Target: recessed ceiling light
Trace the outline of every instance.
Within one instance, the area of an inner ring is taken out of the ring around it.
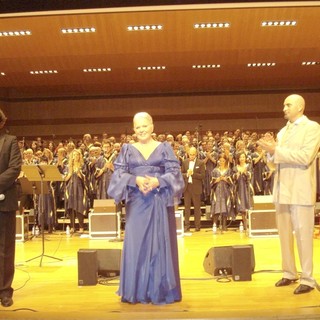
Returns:
[[[93,72],[110,72],[111,70],[111,68],[106,68],[102,67],[104,68],[89,68],[83,69],[83,72],[90,72],[88,73]]]
[[[274,62],[259,62],[257,63],[249,63],[248,62],[247,67],[273,67],[277,64]]]
[[[65,28],[61,29],[61,31],[63,34],[78,33],[89,33],[96,32],[96,28],[92,27],[82,27],[78,28]]]
[[[35,75],[56,74],[59,72],[56,70],[37,70],[33,71],[30,71],[30,74]]]
[[[128,25],[127,30],[130,31],[148,31],[163,30],[163,25],[159,25],[153,24],[155,25],[139,25],[133,26],[135,25],[129,26]]]
[[[192,68],[195,69],[199,69],[214,68],[219,68],[222,66],[219,64],[198,64],[196,65],[192,65]]]
[[[0,36],[28,36],[32,34],[31,31],[27,30],[23,30],[19,31],[2,31],[0,32]]]
[[[308,66],[320,65],[320,62],[314,61],[306,61],[301,63],[303,64],[301,65]]]
[[[167,68],[164,66],[141,66],[136,68],[140,71],[147,71],[164,70]]]
[[[277,21],[263,21],[261,24],[262,27],[274,27],[291,26],[295,26],[297,25],[297,21],[292,21],[281,20]]]
[[[228,28],[232,25],[228,22],[212,22],[210,23],[196,23],[193,25],[195,29],[200,29],[217,28]]]
[[[1,77],[2,76],[3,76],[7,75],[3,72],[0,72]]]

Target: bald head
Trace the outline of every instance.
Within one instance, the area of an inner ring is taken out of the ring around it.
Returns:
[[[295,121],[303,115],[305,108],[305,101],[303,97],[297,94],[292,94],[286,98],[284,102],[284,106],[283,110],[285,119],[290,120],[288,121],[293,122]]]
[[[303,110],[300,111],[304,111],[305,105],[305,101],[303,97],[297,94],[293,94],[289,96],[288,95],[287,99],[292,101],[296,104]]]

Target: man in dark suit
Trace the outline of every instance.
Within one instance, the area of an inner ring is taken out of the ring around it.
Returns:
[[[16,212],[18,209],[18,198],[16,186],[16,181],[21,169],[21,156],[16,137],[13,136],[6,133],[4,126],[7,119],[1,108],[0,110],[0,295],[1,305],[4,307],[10,307],[13,303],[12,297],[13,295],[13,290],[12,285],[14,274],[15,245],[16,225]]]
[[[200,231],[201,209],[201,196],[203,189],[203,181],[205,177],[205,166],[203,162],[197,158],[197,149],[194,147],[190,147],[188,154],[188,159],[184,160],[182,164],[182,172],[185,182],[184,200],[185,210],[185,231],[190,231],[190,216],[191,200],[194,207],[194,211],[195,231]]]

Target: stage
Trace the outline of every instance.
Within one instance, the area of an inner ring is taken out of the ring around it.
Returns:
[[[40,267],[40,258],[25,262],[42,253],[41,237],[16,243],[16,270],[14,284],[14,305],[8,308],[0,307],[0,319],[100,319],[246,319],[320,319],[320,292],[316,289],[310,293],[301,295],[293,295],[296,284],[280,288],[275,288],[274,283],[282,277],[280,261],[279,241],[277,237],[251,238],[234,227],[223,233],[212,234],[211,229],[203,229],[199,232],[193,232],[178,238],[181,280],[183,296],[182,302],[169,305],[132,305],[121,303],[116,293],[118,280],[104,281],[94,286],[78,286],[78,264],[77,253],[79,249],[98,248],[121,249],[123,242],[114,242],[106,240],[89,239],[87,234],[68,236],[62,231],[56,231],[52,234],[45,234],[45,254],[62,260],[58,260],[44,256]],[[203,262],[209,249],[217,246],[242,245],[253,244],[255,257],[255,270],[251,281],[234,281],[231,277],[218,279],[205,272]],[[314,239],[314,276],[320,283],[320,239]]]

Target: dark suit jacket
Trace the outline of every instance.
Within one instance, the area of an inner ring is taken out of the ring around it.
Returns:
[[[182,164],[182,169],[181,167],[183,177],[185,182],[185,189],[190,186],[192,189],[192,193],[197,194],[201,194],[203,189],[203,183],[202,183],[205,177],[205,167],[204,162],[196,158],[196,160],[193,172],[192,179],[192,185],[188,183],[187,171],[189,167],[189,159],[184,160]]]
[[[21,154],[18,146],[16,137],[5,133],[4,129],[0,129],[0,194],[5,194],[5,199],[0,202],[0,212],[11,211],[16,211],[18,208],[18,199],[16,185],[16,180],[21,170]]]

